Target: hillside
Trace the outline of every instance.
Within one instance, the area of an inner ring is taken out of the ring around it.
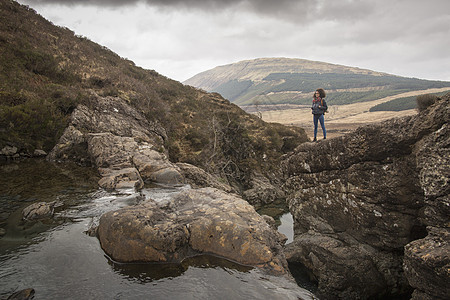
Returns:
[[[357,102],[376,100],[381,98],[415,90],[421,90],[435,88],[450,87],[450,82],[421,80],[421,79],[401,77],[373,71],[351,67],[301,59],[281,58],[260,58],[217,67],[199,74],[183,82],[210,92],[218,92],[225,98],[240,106],[255,105],[294,104],[309,104],[312,92],[319,87],[329,90],[328,102],[333,105],[349,104]]]
[[[256,117],[248,114],[219,95],[204,92],[165,77],[152,70],[146,70],[137,66],[131,61],[120,57],[108,49],[74,33],[69,29],[56,26],[39,15],[32,9],[10,0],[0,0],[0,150],[6,146],[15,147],[22,156],[31,155],[36,148],[49,152],[55,145],[70,121],[71,114],[78,105],[82,104],[87,107],[96,107],[101,99],[116,99],[118,103],[124,101],[135,108],[151,123],[163,128],[164,143],[161,150],[167,152],[171,161],[192,163],[220,176],[226,180],[235,180],[240,185],[247,185],[249,170],[269,174],[282,154],[307,139],[302,129],[267,123]]]

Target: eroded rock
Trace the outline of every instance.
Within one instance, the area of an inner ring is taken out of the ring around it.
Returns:
[[[18,151],[17,147],[13,146],[8,146],[8,145],[3,148],[2,149],[0,153],[3,155],[7,156],[11,156],[15,155]]]
[[[288,246],[288,260],[307,266],[319,283],[319,292],[326,298],[390,297],[408,294],[411,288],[403,271],[403,250],[410,242],[419,243],[427,234],[427,225],[449,229],[449,196],[450,135],[448,124],[450,117],[450,93],[426,110],[414,116],[389,120],[381,123],[360,127],[356,131],[345,136],[316,143],[301,144],[286,161],[284,166],[288,179],[285,185],[290,209],[294,219],[295,242]],[[433,256],[432,252],[427,253],[428,244],[425,237],[422,246],[423,255]],[[424,277],[427,273],[415,272],[419,276],[411,282],[427,281]],[[435,284],[445,286],[449,284],[441,277],[435,277]],[[416,269],[428,268],[424,262],[416,261]],[[429,293],[426,289],[421,288],[415,295]],[[439,233],[440,238],[448,239]]]
[[[73,113],[71,123],[65,131],[57,144],[48,156],[48,160],[70,160],[85,164],[92,164],[98,168],[100,173],[103,177],[99,182],[100,186],[110,189],[133,188],[140,189],[145,181],[170,184],[178,184],[183,183],[184,179],[177,166],[171,163],[164,152],[163,143],[167,137],[163,128],[154,123],[150,123],[136,110],[119,98],[109,97],[102,98],[97,95],[98,99],[96,107],[78,106]]]
[[[181,192],[166,206],[160,206],[155,202],[150,200],[140,205],[126,208],[113,212],[109,212],[101,217],[98,229],[98,234],[101,245],[105,252],[115,260],[123,262],[142,261],[171,262],[180,262],[185,258],[198,253],[212,253],[243,264],[255,266],[266,270],[271,273],[285,275],[289,274],[286,261],[280,244],[284,237],[276,231],[272,229],[250,204],[235,195],[226,193],[213,188],[203,188],[196,190],[192,189]]]

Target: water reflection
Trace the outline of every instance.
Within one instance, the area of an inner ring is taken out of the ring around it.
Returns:
[[[190,268],[208,268],[222,270],[231,274],[235,272],[248,272],[254,268],[246,266],[230,261],[226,259],[210,255],[199,255],[197,256],[187,258],[180,263],[118,263],[108,259],[109,265],[113,268],[115,272],[129,279],[138,281],[140,283],[146,283],[165,278],[172,278],[181,276]]]
[[[22,245],[31,243],[41,233],[72,220],[67,217],[59,213],[77,204],[88,202],[91,198],[91,194],[98,190],[97,182],[98,176],[93,169],[79,167],[73,164],[54,164],[41,159],[32,159],[14,162],[0,162],[0,235],[1,239],[0,248],[0,254],[6,251],[11,251]],[[54,217],[50,218],[32,221],[22,221],[22,210],[31,204],[37,202],[53,202],[57,203]]]
[[[273,217],[275,221],[275,225],[276,225],[279,232],[286,235],[287,239],[286,243],[289,243],[293,241],[294,235],[293,227],[294,223],[293,218],[284,199],[278,202],[272,203],[257,210],[260,215],[267,215]]]
[[[286,242],[287,243],[291,243],[293,240],[294,236],[294,232],[293,228],[294,224],[293,218],[291,213],[287,213],[283,214],[280,218],[280,226],[278,227],[278,231],[284,234],[288,238]]]

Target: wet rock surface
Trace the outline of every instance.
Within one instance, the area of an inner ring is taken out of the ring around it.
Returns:
[[[250,204],[233,194],[226,193],[213,188],[204,188],[183,191],[167,204],[161,205],[151,200],[139,205],[108,213],[101,217],[98,229],[98,237],[105,252],[115,260],[122,262],[144,261],[151,262],[179,262],[188,257],[202,253],[207,253],[220,256],[245,265],[255,266],[277,275],[289,275],[281,244],[285,237],[269,226]]]
[[[437,238],[448,244],[447,231],[449,227],[449,214],[450,136],[448,122],[450,118],[449,93],[439,101],[416,116],[389,120],[381,123],[363,127],[345,136],[316,143],[307,143],[299,146],[285,162],[284,168],[289,179],[285,184],[290,210],[294,218],[295,241],[287,247],[286,255],[289,261],[299,263],[307,267],[317,279],[320,293],[326,298],[368,298],[382,295],[388,297],[409,294],[412,287],[418,289],[414,294],[427,294],[431,291],[416,283],[426,281],[427,272],[416,271],[428,268],[425,261],[417,260],[417,251],[421,250],[421,255],[436,257],[436,263],[447,264],[445,256],[435,256],[430,241]],[[435,285],[448,286],[448,278],[434,276]],[[405,266],[414,265],[414,274],[403,271],[403,261],[410,261]],[[433,231],[432,227],[446,230]],[[434,231],[432,238],[426,235]],[[403,257],[403,249],[408,249]]]
[[[30,205],[23,209],[22,214],[23,221],[24,220],[33,220],[52,217],[54,213],[54,208],[56,204],[56,202],[37,202],[39,203],[34,203]]]

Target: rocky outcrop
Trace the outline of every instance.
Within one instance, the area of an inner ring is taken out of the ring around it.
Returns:
[[[344,137],[300,145],[284,164],[284,168],[289,178],[285,184],[290,210],[294,217],[295,241],[287,246],[286,255],[291,261],[300,263],[307,267],[316,278],[323,298],[367,298],[408,294],[412,286],[419,293],[435,296],[445,290],[432,294],[423,285],[427,272],[416,271],[421,268],[428,269],[426,257],[436,257],[435,247],[430,246],[437,236],[445,242],[439,243],[445,248],[449,237],[440,230],[431,237],[432,227],[449,229],[449,196],[450,134],[448,124],[450,117],[449,101],[450,93],[427,110],[411,117],[390,120],[382,123],[362,127]],[[435,285],[448,286],[448,273],[445,281],[443,274],[434,276]],[[432,263],[448,265],[448,257],[442,256]],[[403,272],[403,261],[407,270],[415,270]],[[403,256],[405,245],[407,250]]]
[[[159,203],[149,200],[137,206],[129,207],[103,215],[100,220],[98,230],[98,236],[104,251],[116,261],[125,262],[141,261],[152,262],[180,262],[187,257],[201,253],[208,253],[221,256],[245,265],[255,266],[274,274],[283,275],[289,275],[281,244],[285,237],[269,226],[250,204],[233,194],[226,193],[213,188],[204,188],[183,191],[166,204]]]
[[[109,189],[132,188],[141,189],[145,181],[161,183],[179,184],[184,182],[184,178],[180,173],[179,168],[168,161],[163,145],[164,140],[167,139],[164,129],[156,124],[148,122],[138,111],[119,98],[110,97],[102,98],[97,96],[98,100],[95,107],[79,105],[72,115],[71,123],[65,131],[57,144],[48,156],[48,160],[69,160],[84,164],[91,164],[98,168],[102,178],[99,182],[100,187]]]

